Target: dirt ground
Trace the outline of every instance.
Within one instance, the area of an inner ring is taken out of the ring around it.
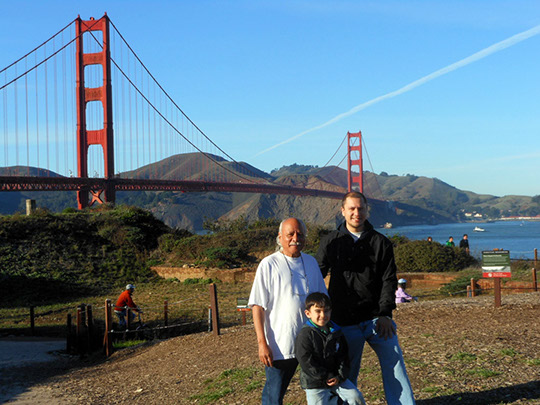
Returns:
[[[255,336],[252,325],[223,329],[218,338],[209,333],[193,334],[119,351],[106,361],[101,357],[80,360],[76,357],[59,357],[56,362],[43,365],[4,369],[0,375],[0,383],[4,390],[3,399],[9,403],[24,404],[182,404],[186,403],[259,404],[264,372],[258,359]],[[503,295],[503,306],[495,309],[493,297],[459,298],[402,305],[394,314],[408,371],[418,404],[540,404],[540,293]],[[359,383],[368,404],[385,404],[377,361],[371,349],[366,348]],[[304,395],[295,376],[285,399],[285,404],[306,404]]]

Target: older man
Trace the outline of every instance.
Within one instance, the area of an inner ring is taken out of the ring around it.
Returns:
[[[307,295],[313,292],[328,292],[316,261],[312,256],[302,253],[307,231],[303,222],[295,218],[290,218],[280,223],[277,239],[279,250],[263,259],[258,267],[248,303],[252,310],[255,330],[257,337],[259,357],[265,367],[266,381],[262,394],[262,405],[282,405],[284,395],[298,364],[295,356],[294,345],[295,339],[305,321],[304,302]]]
[[[396,333],[396,326],[391,318],[395,303],[395,293],[397,285],[396,269],[392,244],[386,237],[374,230],[372,225],[367,221],[368,210],[367,201],[363,194],[356,192],[349,192],[343,197],[341,210],[345,222],[323,239],[316,256],[324,278],[330,272],[329,294],[332,300],[332,319],[340,325],[349,345],[349,352],[351,364],[349,378],[353,382],[357,381],[365,341],[374,349],[380,362],[386,399],[388,404],[415,404],[414,398]]]

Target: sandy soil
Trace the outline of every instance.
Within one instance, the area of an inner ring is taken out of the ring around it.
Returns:
[[[105,361],[101,356],[85,359],[59,357],[53,362],[3,369],[0,379],[3,387],[17,387],[5,390],[2,400],[17,404],[159,404],[208,403],[231,404],[259,404],[264,375],[258,359],[254,332],[252,326],[223,329],[221,337],[203,333],[175,338],[117,352]],[[401,306],[395,313],[399,336],[418,405],[447,404],[540,404],[540,293],[503,296],[502,308],[494,308],[492,296],[420,302]],[[366,349],[359,384],[369,404],[384,404],[377,361],[371,350]],[[295,377],[284,401],[289,404],[305,404],[304,395]],[[248,370],[238,379],[234,378],[234,370]],[[221,392],[222,396],[211,397],[200,394]]]

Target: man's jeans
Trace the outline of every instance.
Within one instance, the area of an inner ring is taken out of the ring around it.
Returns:
[[[358,376],[360,368],[362,355],[365,342],[368,343],[378,356],[380,363],[386,400],[389,405],[411,405],[415,404],[412,388],[407,375],[402,352],[399,345],[397,335],[386,340],[381,338],[376,334],[375,329],[377,318],[372,320],[362,322],[356,325],[342,327],[342,330],[348,342],[351,367],[349,378],[353,383],[357,383]]]
[[[289,359],[285,360],[277,360],[273,362],[273,367],[265,367],[266,381],[262,394],[262,405],[282,405],[284,396],[288,386],[296,370],[298,363],[297,359]]]
[[[125,328],[127,327],[126,318],[127,311],[128,310],[124,309],[121,311],[114,311],[119,321],[119,327],[121,328]],[[130,321],[132,321],[135,319],[135,315],[132,310],[130,316]]]
[[[366,405],[362,395],[353,383],[349,380],[347,380],[336,386],[324,389],[306,389],[305,391],[308,405],[338,405],[338,397],[342,399],[346,404],[353,405]]]

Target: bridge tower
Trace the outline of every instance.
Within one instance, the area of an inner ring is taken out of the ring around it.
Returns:
[[[109,19],[106,14],[98,20],[92,18],[87,21],[81,20],[80,15],[76,20],[76,91],[77,113],[77,143],[78,177],[88,178],[88,150],[91,145],[101,145],[104,158],[104,176],[106,180],[114,177],[114,153],[113,132],[111,70],[110,52]],[[115,190],[113,185],[106,181],[105,189],[93,189],[89,187],[83,187],[77,192],[78,208],[82,209],[94,203],[115,202]],[[95,130],[87,130],[86,110],[87,102],[100,101],[103,108],[103,128]],[[84,53],[83,42],[83,33],[101,30],[103,40],[101,52],[93,53]],[[85,88],[85,67],[91,65],[102,65],[103,85],[95,88]],[[92,199],[88,201],[91,194]]]
[[[347,132],[348,170],[348,191],[359,191],[363,194],[363,173],[362,152],[361,131],[354,133]],[[354,177],[352,172],[353,167],[357,167],[359,175]]]

